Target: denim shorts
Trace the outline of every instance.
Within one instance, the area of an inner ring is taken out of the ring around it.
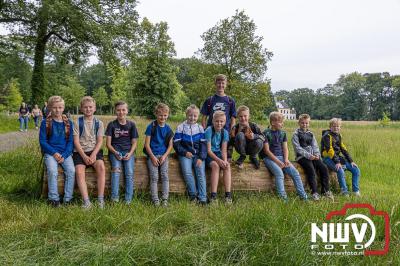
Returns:
[[[207,156],[206,160],[206,164],[209,168],[211,163],[211,162],[215,160],[213,159],[209,156]],[[222,155],[221,151],[216,151],[218,152],[213,152],[218,158],[222,159]]]

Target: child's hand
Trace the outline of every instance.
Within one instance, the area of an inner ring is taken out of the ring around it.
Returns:
[[[117,160],[120,160],[118,161],[122,160],[122,157],[120,152],[116,151],[116,153],[114,153],[115,156]]]
[[[186,152],[185,156],[190,159],[191,157],[192,159],[193,154],[190,152]]]
[[[220,167],[220,168],[225,169],[225,165],[223,160],[219,159],[216,161],[217,163]]]
[[[131,158],[132,154],[132,152],[127,152],[129,153],[126,153],[124,157],[122,159],[127,161],[128,160]]]
[[[96,161],[96,155],[93,153],[92,153],[89,158],[90,158],[90,162],[91,160],[90,164],[94,164]]]
[[[254,139],[254,133],[252,132],[248,132],[250,133],[246,133],[246,135],[245,135],[247,139],[251,140]]]
[[[201,167],[202,164],[202,160],[201,159],[197,159],[196,163],[196,167]]]
[[[289,167],[290,165],[290,161],[286,159],[284,162],[284,165],[285,167]]]
[[[61,154],[57,153],[56,153],[52,156],[56,159],[57,163],[62,157]]]
[[[151,155],[151,160],[154,166],[157,167],[160,165],[159,162],[159,160],[153,155],[152,157]]]
[[[224,169],[227,169],[229,167],[230,163],[226,160],[227,161],[223,161],[224,167]]]
[[[335,166],[336,171],[339,171],[342,167],[343,166],[339,163],[338,162]]]
[[[350,164],[354,167],[358,168],[357,164],[353,162]]]
[[[159,165],[162,165],[165,161],[167,157],[167,156],[164,155],[162,156],[158,159]]]
[[[84,155],[83,158],[84,163],[87,165],[91,165],[93,163],[90,157],[86,155]]]
[[[285,168],[285,163],[284,163],[279,160],[277,164],[278,164],[278,165],[281,169]]]

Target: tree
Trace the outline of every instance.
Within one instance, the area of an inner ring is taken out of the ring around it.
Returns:
[[[108,94],[112,94],[111,93],[112,74],[109,68],[108,70],[105,64],[96,64],[91,66],[83,68],[79,76],[79,81],[82,86],[87,90],[88,95],[92,95],[98,88],[103,87]]]
[[[224,70],[228,77],[229,81],[236,80],[251,82],[263,81],[267,68],[267,63],[271,58],[273,54],[262,47],[262,42],[263,38],[255,34],[256,26],[254,22],[242,11],[236,10],[235,15],[230,18],[223,19],[210,29],[200,36],[204,42],[204,47],[198,51],[205,62],[223,66]]]
[[[110,102],[106,91],[102,85],[101,87],[100,87],[94,92],[93,97],[96,101],[97,110],[98,109],[100,110],[100,114],[103,114],[103,107],[107,106],[109,103]]]
[[[391,86],[393,89],[393,95],[394,93],[393,102],[393,112],[392,116],[393,120],[399,120],[400,118],[400,76],[394,76],[392,82]]]
[[[130,70],[129,95],[131,99],[135,104],[133,106],[138,114],[154,117],[154,107],[161,102],[165,103],[170,106],[171,111],[178,111],[181,107],[180,101],[184,100],[184,96],[182,92],[181,87],[176,78],[177,69],[171,63],[172,56],[175,55],[174,45],[167,33],[168,27],[164,21],[153,25],[145,18],[141,24],[141,34],[142,43],[137,47],[136,56],[132,59],[133,65]]]
[[[93,46],[97,47],[102,60],[115,62],[117,57],[116,51],[129,51],[135,40],[138,14],[134,9],[136,5],[136,0],[126,0],[114,1],[110,0],[98,1],[52,1],[48,0],[32,1],[9,0],[1,3],[0,14],[0,23],[7,25],[12,34],[2,39],[0,41],[12,47],[22,43],[30,47],[34,54],[34,64],[31,83],[32,102],[42,102],[44,93],[44,61],[51,47],[55,47],[61,49],[68,60],[79,61],[82,56],[87,54]]]
[[[19,88],[19,84],[17,79],[11,79],[8,83],[7,85],[3,86],[1,90],[0,91],[0,109],[1,111],[5,110],[9,111],[18,110],[18,108],[23,100],[23,98],[20,93]]]
[[[127,76],[128,74],[127,70],[123,67],[119,67],[113,70],[114,71],[112,80],[111,89],[112,90],[110,100],[111,109],[113,110],[113,107],[116,102],[122,100],[126,99],[127,95],[127,88],[128,80]]]
[[[75,78],[71,77],[67,77],[65,85],[61,85],[59,90],[60,92],[60,96],[64,99],[65,103],[65,106],[67,110],[76,110],[76,114],[80,113],[79,112],[79,106],[81,98],[85,95],[85,90],[78,82]]]
[[[288,103],[290,107],[295,109],[297,114],[308,114],[312,116],[314,112],[314,105],[315,95],[314,91],[308,88],[299,88],[290,92],[289,97],[290,97],[290,101]]]

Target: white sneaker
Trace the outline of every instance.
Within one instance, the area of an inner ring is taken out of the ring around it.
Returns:
[[[315,201],[319,201],[320,199],[320,195],[318,193],[314,193],[313,195],[312,193],[312,199]]]
[[[332,200],[334,200],[334,197],[332,192],[330,191],[328,191],[323,194],[323,195],[328,198]]]
[[[358,192],[353,192],[353,195],[357,197],[361,197],[360,191],[356,191]]]
[[[82,208],[87,210],[91,209],[92,205],[92,204],[90,201],[85,203],[82,205]]]

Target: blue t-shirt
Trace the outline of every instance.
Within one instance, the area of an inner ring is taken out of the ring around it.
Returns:
[[[220,152],[221,150],[220,144],[222,135],[221,132],[215,132],[213,137],[212,135],[212,127],[208,127],[205,132],[205,138],[207,141],[207,143],[211,143],[211,150],[214,152]],[[224,131],[224,137],[223,142],[228,142],[229,140],[229,135],[227,130],[223,129]]]
[[[231,117],[235,117],[236,119],[236,110],[235,101],[231,98],[227,96],[219,96],[215,94],[214,96],[207,98],[205,102],[203,104],[201,110],[201,114],[208,117],[207,127],[212,125],[212,121],[213,115],[215,111],[221,111],[225,112],[226,118],[226,123],[224,127],[229,133],[231,126],[230,121]],[[209,106],[210,103],[210,108]]]
[[[269,144],[269,148],[272,153],[276,156],[283,156],[283,142],[287,142],[287,138],[285,133],[282,142],[281,139],[281,132],[280,130],[276,130],[276,131],[271,130],[272,139],[272,143],[268,143],[268,141],[267,137],[264,143],[266,142]]]
[[[167,136],[172,130],[168,124],[166,124],[162,127],[159,125],[156,126],[155,132],[154,136],[151,136],[151,132],[153,127],[153,122],[147,126],[145,133],[146,136],[150,136],[151,138],[150,143],[150,147],[154,155],[163,155],[166,151],[168,147],[165,145],[165,141]]]

